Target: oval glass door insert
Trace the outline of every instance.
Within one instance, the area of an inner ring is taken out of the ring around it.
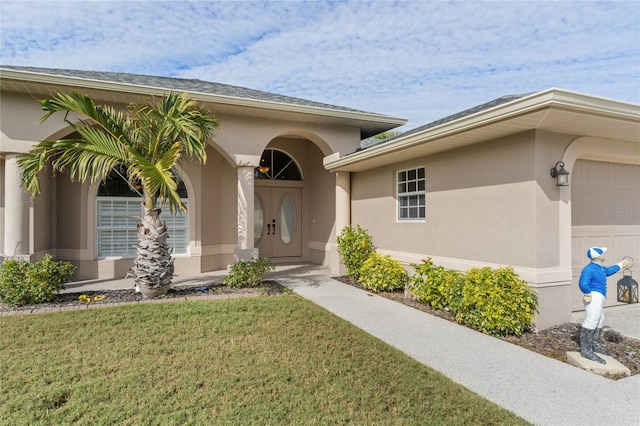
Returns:
[[[262,204],[260,198],[254,193],[254,243],[258,243],[260,241],[264,225],[264,217]]]
[[[280,229],[279,234],[281,241],[285,244],[289,244],[293,239],[296,229],[296,222],[295,205],[290,195],[285,194],[281,200],[279,207],[279,227]]]

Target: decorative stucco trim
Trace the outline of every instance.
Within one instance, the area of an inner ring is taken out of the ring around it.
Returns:
[[[321,251],[326,253],[330,253],[332,249],[332,248],[336,246],[336,244],[322,242],[320,241],[309,241],[308,243],[308,247],[310,250],[314,250]]]
[[[394,251],[379,249],[378,252],[389,255],[403,264],[407,266],[411,264],[420,264],[422,259],[431,258],[434,263],[449,269],[461,271],[463,272],[471,268],[479,268],[486,267],[497,268],[504,267],[509,265],[477,261],[468,259],[454,258],[407,252]],[[572,277],[572,273],[571,268],[535,268],[511,265],[516,273],[525,281],[533,287],[542,287],[548,285],[566,285],[571,283]]]

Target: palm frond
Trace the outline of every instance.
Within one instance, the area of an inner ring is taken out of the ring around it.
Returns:
[[[206,162],[206,149],[207,139],[212,137],[219,124],[217,120],[203,109],[197,106],[195,102],[183,94],[169,93],[159,103],[135,104],[131,106],[130,111],[134,111],[131,116],[136,122],[137,135],[136,139],[147,143],[147,151],[149,158],[159,159],[176,142],[182,142],[182,147],[187,158],[204,163]]]
[[[126,147],[117,140],[113,139],[110,134],[101,131],[95,128],[86,127],[77,131],[85,139],[77,140],[58,140],[54,145],[59,154],[52,162],[54,169],[62,171],[68,168],[71,180],[94,184],[105,179],[113,167],[119,164],[127,164],[131,157]]]
[[[214,131],[219,125],[216,119],[184,94],[169,93],[159,101],[129,105],[127,116],[108,106],[97,106],[90,97],[77,92],[69,94],[59,93],[51,99],[40,102],[46,112],[42,118],[43,122],[58,112],[65,112],[64,121],[79,134],[80,138],[41,142],[34,146],[30,152],[21,156],[18,162],[23,170],[23,185],[36,196],[40,193],[39,173],[49,164],[57,171],[67,171],[73,181],[95,183],[105,180],[112,168],[118,165],[127,165],[129,182],[139,179],[145,188],[145,202],[149,208],[153,208],[157,198],[167,200],[172,210],[186,210],[177,192],[177,185],[173,174],[176,164],[185,158],[205,163],[207,139],[213,136]],[[70,118],[69,113],[79,114],[84,120]]]
[[[17,159],[18,164],[22,172],[22,185],[34,196],[41,194],[41,189],[39,177],[40,172],[46,167],[50,158],[47,154],[53,141],[43,141],[33,148],[27,153],[18,154]]]
[[[19,155],[18,163],[23,170],[22,183],[35,197],[41,193],[39,173],[50,163],[54,171],[69,171],[70,178],[75,181],[96,183],[105,179],[111,168],[118,164],[126,164],[130,158],[126,147],[129,143],[124,115],[111,107],[98,106],[87,96],[76,92],[70,94],[58,93],[51,99],[40,102],[46,112],[40,120],[45,121],[57,112],[65,112],[64,121],[80,135],[82,139],[63,139],[55,141],[42,141],[32,147],[29,153]],[[84,120],[69,120],[69,113],[75,113],[84,116]]]
[[[149,161],[145,158],[137,153],[132,153],[135,163],[135,167],[132,165],[129,169],[129,174],[132,178],[139,179],[142,183],[146,194],[154,199],[147,208],[155,208],[155,198],[168,202],[171,211],[185,211],[186,207],[181,200],[177,190],[177,183],[174,174],[174,167],[180,156],[181,152],[181,146],[177,142],[160,160],[154,163]]]
[[[113,107],[96,105],[90,97],[75,91],[70,94],[60,93],[56,94],[52,99],[40,101],[43,108],[46,112],[40,120],[43,122],[56,112],[65,112],[65,122],[72,123],[67,117],[69,112],[74,112],[82,115],[88,118],[106,131],[113,134],[115,138],[121,138],[127,134],[122,129],[124,121],[124,114],[116,111]]]
[[[128,163],[130,156],[124,145],[113,139],[111,135],[94,128],[84,126],[75,128],[84,139],[63,139],[55,141],[43,141],[34,146],[28,153],[19,155],[18,163],[23,171],[22,184],[35,196],[40,194],[39,172],[50,163],[54,171],[69,172],[69,176],[72,181],[95,184],[104,180],[112,168],[119,164],[124,164]]]

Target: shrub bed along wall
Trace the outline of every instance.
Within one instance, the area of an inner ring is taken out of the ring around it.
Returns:
[[[407,286],[410,292],[419,303],[427,304],[436,309],[449,311],[454,315],[457,322],[487,334],[500,336],[511,335],[519,336],[534,325],[537,302],[536,294],[514,271],[512,267],[492,268],[472,268],[464,273],[448,269],[434,264],[431,259],[423,259],[421,264],[411,264],[415,272],[410,279],[400,263],[389,256],[377,253],[367,230],[358,225],[344,227],[337,239],[339,254],[350,278],[359,282],[366,288],[375,292],[396,290]]]
[[[500,336],[513,335],[519,336],[533,326],[537,301],[536,293],[514,271],[512,267],[490,268],[471,268],[464,274],[434,265],[430,258],[417,265],[412,265],[416,272],[410,282],[409,289],[417,301],[441,310],[446,309],[454,315],[457,322],[487,334]]]

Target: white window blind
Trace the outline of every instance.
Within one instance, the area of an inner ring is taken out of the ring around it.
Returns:
[[[97,258],[114,257],[134,258],[136,255],[137,231],[136,227],[143,214],[140,198],[122,197],[97,197],[96,237],[97,243]],[[172,254],[188,254],[189,240],[188,213],[178,213],[171,215],[167,206],[162,206],[163,213],[160,219],[166,222],[169,236],[168,243],[172,249]],[[188,208],[188,202],[186,198],[181,200]]]

